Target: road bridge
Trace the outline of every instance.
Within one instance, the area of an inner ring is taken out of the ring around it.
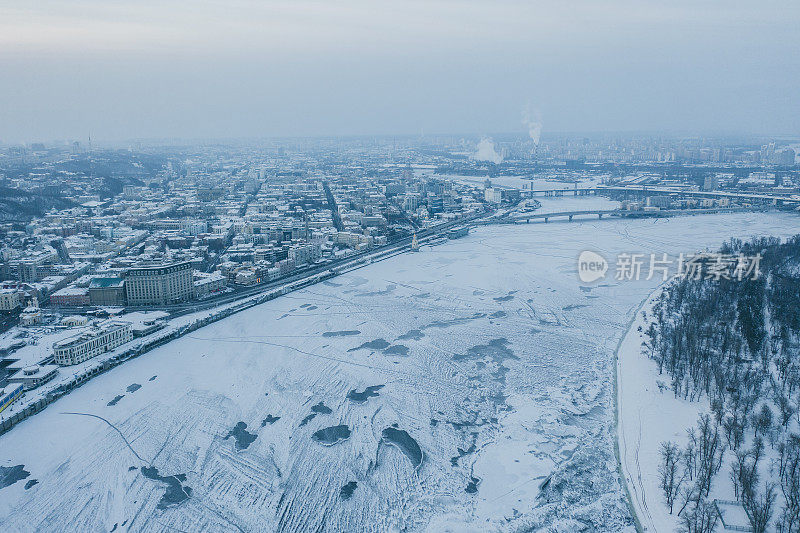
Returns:
[[[756,202],[770,202],[776,205],[800,205],[800,195],[774,194],[727,191],[709,191],[689,190],[678,187],[619,186],[597,185],[599,186],[546,189],[521,189],[522,196],[529,197],[542,196],[546,197],[565,196],[577,196],[603,194],[633,193],[640,196],[655,195],[667,195],[676,194],[686,197],[709,198],[723,198],[745,200]]]
[[[565,218],[569,221],[573,221],[574,217],[595,217],[601,219],[605,217],[628,218],[657,218],[706,214],[747,212],[766,211],[769,207],[758,206],[756,207],[723,207],[692,209],[635,210],[606,209],[579,210],[543,213],[530,213],[505,217],[496,220],[497,223],[513,223],[524,222],[528,223],[532,220],[542,220],[546,223],[555,218]]]

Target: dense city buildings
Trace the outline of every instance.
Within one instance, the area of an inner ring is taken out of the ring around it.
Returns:
[[[787,198],[800,193],[796,159],[800,144],[790,140],[604,135],[588,136],[553,135],[539,140],[516,134],[479,139],[449,136],[360,139],[272,140],[189,147],[145,146],[123,151],[76,142],[0,147],[0,187],[5,201],[0,202],[0,311],[20,315],[27,323],[39,323],[42,314],[31,300],[66,314],[96,307],[161,307],[223,297],[280,281],[406,239],[427,228],[493,211],[503,214],[512,206],[535,211],[534,190],[544,188],[582,188],[596,185],[658,190],[652,194],[615,192],[622,209],[634,211],[747,206],[747,201],[725,195],[739,193]],[[694,191],[719,194],[701,198]]]

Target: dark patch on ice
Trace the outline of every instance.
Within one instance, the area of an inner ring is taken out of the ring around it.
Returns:
[[[541,332],[543,330],[541,330],[537,328],[531,328],[530,333],[532,334],[536,334]]]
[[[398,447],[403,454],[407,456],[415,468],[419,467],[422,463],[423,457],[422,451],[417,442],[406,431],[398,429],[394,426],[383,429],[382,436],[385,441]]]
[[[150,377],[148,381],[154,381],[157,377],[157,375],[152,376],[151,379]]]
[[[319,403],[311,407],[311,411],[314,413],[319,414],[330,414],[332,413],[332,409],[328,407],[321,401]]]
[[[318,307],[312,305],[307,308],[308,311],[312,311],[318,309]]]
[[[141,385],[137,383],[133,383],[126,388],[127,392],[133,393],[134,392],[141,388]]]
[[[343,500],[349,500],[352,496],[354,492],[357,487],[357,481],[350,481],[341,488],[340,493],[340,498]]]
[[[474,290],[472,294],[475,296],[480,296],[485,294],[485,292],[481,290]]]
[[[396,355],[407,356],[409,352],[409,348],[407,346],[400,344],[396,344],[398,345],[393,345],[386,349],[383,353],[390,355]]]
[[[312,413],[304,418],[299,425],[299,427],[305,426],[308,422],[315,418],[316,414],[317,413]]]
[[[226,440],[232,436],[236,441],[236,445],[237,449],[247,449],[256,439],[258,435],[247,431],[246,432],[247,424],[241,421],[236,424],[234,428],[229,431],[225,438]]]
[[[39,483],[37,479],[32,479],[28,481],[27,481],[24,487],[25,490],[27,490]]]
[[[312,434],[312,438],[316,441],[328,446],[331,446],[350,438],[351,432],[347,425],[338,425],[321,429]]]
[[[270,414],[261,422],[261,427],[265,427],[268,424],[273,424],[281,418],[280,416],[274,416]]]
[[[352,352],[361,349],[382,350],[390,346],[389,342],[382,338],[379,338],[374,340],[366,342],[357,347],[349,349],[348,352]]]
[[[501,311],[498,311],[489,315],[489,318],[502,318],[507,316],[507,314],[505,311],[499,310]]]
[[[465,489],[465,492],[472,494],[477,493],[478,489],[478,484],[480,483],[480,479],[478,478],[472,477],[471,476],[470,481]]]
[[[437,419],[432,418],[431,417],[430,422],[431,427],[435,427],[437,426],[439,422]]]
[[[423,292],[425,293],[421,293],[413,295],[413,297],[418,298],[428,298],[432,295],[428,292]]]
[[[157,508],[162,510],[174,505],[178,505],[192,496],[192,489],[188,486],[182,485],[186,478],[186,474],[179,474],[167,476],[160,476],[157,467],[142,467],[141,471],[144,476],[149,479],[165,483],[167,487],[157,506]]]
[[[0,466],[0,489],[7,487],[30,476],[30,473],[24,469],[24,465],[15,465],[17,466],[7,467]]]
[[[579,286],[580,290],[584,292],[592,292],[590,291],[594,288],[593,287],[587,286]]]
[[[329,331],[322,334],[323,337],[330,337],[351,336],[358,335],[362,332],[358,330],[342,330],[340,331]]]
[[[109,406],[113,406],[117,404],[124,396],[125,395],[117,395],[117,396],[106,404]]]
[[[329,280],[327,280],[323,282],[324,285],[336,287],[341,287],[342,285],[341,283],[337,283]]]
[[[505,296],[492,298],[494,301],[501,302],[506,302],[514,299],[514,294],[510,293]]]
[[[561,308],[565,311],[567,311],[588,307],[588,305],[584,304],[572,304]]]
[[[357,294],[356,296],[379,296],[388,295],[392,293],[396,289],[396,285],[389,285],[383,290],[374,291],[362,293]]]
[[[460,459],[465,456],[474,453],[476,450],[476,446],[474,442],[469,448],[465,450],[459,447],[457,449],[458,456],[452,457],[450,461],[451,461],[452,466],[457,466]]]
[[[118,523],[115,523],[113,527],[110,531],[110,533],[114,533],[116,530],[118,526]]]
[[[311,306],[313,304],[308,303],[304,303],[299,306],[301,308],[306,308]]]
[[[352,401],[359,403],[363,403],[367,401],[370,397],[375,397],[379,396],[378,391],[384,387],[384,385],[378,385],[374,386],[367,386],[363,392],[358,392],[354,389],[349,391],[347,398]]]
[[[128,468],[128,471],[132,471],[137,470],[137,467],[136,466],[132,466]]]
[[[471,428],[479,426],[476,422],[466,421],[458,422],[452,421],[447,421],[453,428],[459,431],[467,428]]]
[[[449,320],[441,321],[435,321],[427,325],[420,328],[420,330],[423,330],[431,328],[436,328],[440,329],[467,323],[473,320],[484,318],[487,316],[485,313],[476,313],[469,317],[457,318]]]
[[[417,329],[413,329],[398,337],[398,340],[419,340],[424,337],[424,333]]]
[[[476,345],[468,349],[466,354],[457,354],[453,356],[454,360],[474,359],[486,357],[490,357],[498,363],[502,363],[506,359],[519,359],[511,349],[506,346],[510,343],[504,337],[491,340],[488,344],[480,345]]]

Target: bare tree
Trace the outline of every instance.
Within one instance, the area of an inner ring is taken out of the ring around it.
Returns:
[[[672,514],[675,500],[681,488],[683,481],[683,476],[679,476],[679,466],[682,454],[677,445],[669,441],[661,442],[660,454],[661,456],[661,463],[659,467],[660,482],[664,495],[665,501],[669,509],[670,514]]]
[[[706,414],[702,414],[698,420],[697,431],[697,442],[696,449],[697,457],[696,461],[697,477],[697,483],[702,496],[707,497],[710,491],[714,475],[716,474],[721,467],[724,449],[720,439],[719,428],[712,421],[710,416]]]
[[[750,519],[753,533],[766,533],[771,519],[776,496],[773,483],[765,483],[765,489],[763,494],[759,496],[751,493],[743,498],[743,505]]]
[[[782,492],[784,497],[785,503],[778,526],[779,530],[785,533],[800,533],[800,439],[796,436],[791,436],[788,441],[780,443],[778,447],[780,453],[779,460],[779,472]]]
[[[711,533],[715,530],[719,517],[716,510],[712,504],[703,499],[698,499],[695,504],[691,509],[687,509],[681,516],[682,518],[679,531],[686,533]]]

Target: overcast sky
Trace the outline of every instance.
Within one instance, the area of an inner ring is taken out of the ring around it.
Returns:
[[[800,134],[800,0],[523,1],[519,0],[285,1],[205,0],[3,0],[0,4],[0,141],[11,142],[68,138],[110,140],[171,137],[196,138],[372,134],[525,132],[520,116],[527,103],[542,119],[545,136],[548,131],[659,131]]]

